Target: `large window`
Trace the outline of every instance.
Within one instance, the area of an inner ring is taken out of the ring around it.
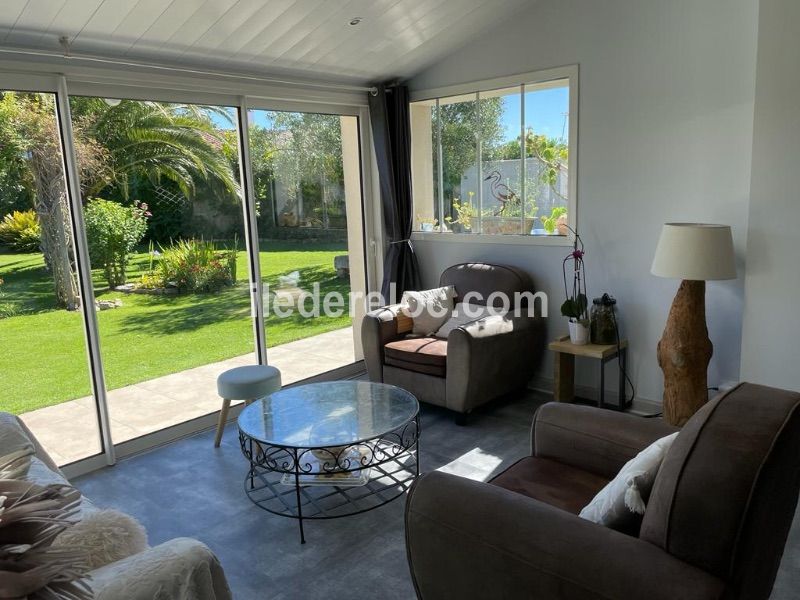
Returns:
[[[519,235],[549,237],[566,236],[575,222],[575,164],[576,132],[574,111],[577,106],[577,69],[573,67],[515,78],[514,84],[507,78],[486,83],[467,93],[460,89],[455,93],[417,100],[410,104],[415,231],[442,234]]]
[[[216,393],[216,377],[230,367],[254,361],[247,258],[238,165],[237,109],[233,107],[77,96],[69,97],[81,180],[83,214],[93,272],[93,283],[113,442],[121,443],[219,410],[220,401]]]
[[[57,115],[55,94],[0,90],[0,349],[0,410],[19,415],[59,465],[96,455],[102,451],[96,400],[93,396],[87,361],[72,223],[73,217],[67,192]]]
[[[188,101],[190,95],[166,90],[138,90],[144,98],[118,98],[115,88],[92,84],[71,86],[67,78],[23,76],[6,78],[0,90],[0,341],[7,350],[0,360],[0,410],[20,415],[54,459],[72,475],[213,424],[221,404],[215,378],[230,367],[268,361],[281,369],[284,385],[313,377],[338,377],[359,370],[361,305],[373,259],[365,254],[365,229],[371,220],[363,218],[360,125],[367,110],[357,105],[313,104],[330,112],[311,112],[296,102],[264,102],[248,111],[248,98],[198,93],[197,102]]]
[[[264,110],[250,110],[248,114],[250,153],[257,206],[261,276],[265,294],[265,320],[269,362],[281,370],[284,386],[351,364],[362,357],[356,346],[360,333],[345,307],[327,311],[314,310],[315,298],[321,300],[330,294],[347,300],[351,292],[366,293],[361,220],[360,162],[357,117],[323,113]]]

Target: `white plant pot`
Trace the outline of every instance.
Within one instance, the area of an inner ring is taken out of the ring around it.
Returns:
[[[575,345],[584,345],[589,344],[590,330],[587,324],[570,319],[569,324],[570,342]]]

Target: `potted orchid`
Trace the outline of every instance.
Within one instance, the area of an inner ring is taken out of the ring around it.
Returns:
[[[583,242],[577,232],[569,228],[574,235],[573,251],[565,257],[562,263],[562,269],[566,299],[561,307],[561,313],[569,319],[570,342],[577,345],[586,345],[589,340],[589,319],[583,256],[584,252]],[[571,262],[572,272],[572,286],[570,291],[568,284],[567,271],[567,264]]]

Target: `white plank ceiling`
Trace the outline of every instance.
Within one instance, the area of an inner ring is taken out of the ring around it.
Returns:
[[[365,82],[413,75],[449,53],[473,41],[479,41],[481,34],[533,2],[533,0],[0,0],[0,46],[60,52],[59,37],[68,36],[74,55],[89,54],[103,57],[250,74],[294,73],[306,77]],[[354,16],[362,19],[358,26],[348,24]]]

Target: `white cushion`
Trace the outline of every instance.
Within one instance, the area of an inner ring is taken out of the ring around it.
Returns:
[[[86,552],[90,568],[95,569],[142,552],[148,548],[147,535],[143,526],[133,517],[115,510],[105,509],[95,511],[61,533],[53,540],[52,547],[79,549]]]
[[[455,290],[453,286],[448,286],[422,291],[405,291],[401,300],[401,311],[413,320],[412,333],[418,335],[430,335],[437,331],[449,318],[453,311]]]
[[[623,529],[640,515],[644,514],[647,500],[661,464],[678,433],[677,432],[657,440],[624,465],[616,477],[604,487],[580,513],[579,517],[615,529]]]
[[[476,304],[464,303],[457,303],[450,317],[435,333],[435,337],[446,339],[453,330],[463,325],[495,315],[499,315],[503,316],[507,313],[498,309]]]

